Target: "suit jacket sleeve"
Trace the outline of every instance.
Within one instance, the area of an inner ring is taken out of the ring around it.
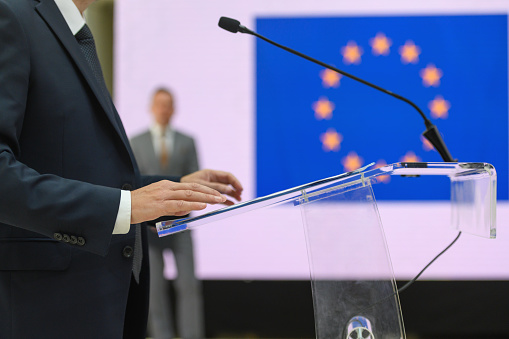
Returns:
[[[144,186],[163,180],[169,180],[175,182],[180,182],[181,177],[170,176],[150,175],[151,176],[144,175],[146,176],[142,176],[142,185]]]
[[[51,237],[57,232],[75,234],[84,238],[87,242],[80,248],[105,256],[108,248],[120,200],[120,190],[64,178],[51,174],[41,174],[19,161],[22,150],[19,141],[22,134],[30,85],[30,58],[28,36],[12,10],[4,3],[0,2],[0,66],[0,222]],[[41,126],[41,128],[51,128],[51,126]]]

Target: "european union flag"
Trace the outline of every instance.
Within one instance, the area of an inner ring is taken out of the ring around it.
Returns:
[[[453,157],[465,162],[488,162],[495,166],[498,176],[498,199],[508,199],[508,90],[507,15],[445,15],[439,16],[390,17],[273,18],[258,18],[256,30],[261,34],[410,99],[416,103],[439,129]],[[353,169],[374,161],[379,165],[403,161],[435,162],[442,161],[439,155],[421,136],[425,127],[419,114],[407,104],[258,40],[256,44],[257,72],[256,98],[257,102],[257,195],[260,196]],[[391,178],[388,185],[380,184],[375,187],[377,199],[449,199],[448,180],[424,178]]]

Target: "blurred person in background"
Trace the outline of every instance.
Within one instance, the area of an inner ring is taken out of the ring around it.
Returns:
[[[175,337],[176,333],[181,337],[187,339],[205,338],[202,292],[201,283],[195,276],[195,270],[192,235],[190,230],[161,238],[157,234],[154,228],[154,232],[149,232],[148,237],[150,260],[150,298],[148,330],[150,335],[156,339],[166,339]],[[151,111],[153,118],[153,125],[147,130],[131,139],[131,145],[141,173],[145,175],[162,175],[183,176],[199,170],[198,159],[194,139],[170,126],[175,111],[173,94],[167,88],[159,88],[154,93],[152,98]],[[176,301],[175,316],[172,311],[169,289],[169,281],[164,278],[164,255],[165,251],[172,251],[178,274],[174,282]],[[175,327],[174,318],[178,326]]]

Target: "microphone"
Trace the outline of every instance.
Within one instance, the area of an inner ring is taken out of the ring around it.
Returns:
[[[218,24],[219,26],[220,27],[230,32],[235,33],[240,32],[242,33],[255,34],[254,32],[246,28],[245,26],[241,25],[239,21],[231,18],[225,17],[221,17]]]
[[[218,24],[222,28],[230,32],[235,33],[239,32],[249,34],[257,37],[273,45],[321,66],[336,72],[370,87],[389,95],[410,105],[420,114],[424,121],[426,129],[422,134],[434,147],[440,155],[444,162],[457,162],[457,160],[453,159],[436,126],[431,122],[417,105],[408,99],[402,96],[348,73],[309,56],[277,43],[241,25],[239,21],[228,17],[221,17]]]

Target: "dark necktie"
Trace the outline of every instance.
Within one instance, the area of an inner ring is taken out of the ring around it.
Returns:
[[[110,96],[105,83],[99,60],[97,54],[94,39],[89,27],[85,24],[81,30],[76,33],[75,37],[91,69],[104,96],[109,100]],[[133,261],[133,274],[136,282],[139,282],[139,276],[141,269],[142,259],[143,255],[142,251],[141,234],[141,229],[138,223],[136,227],[135,243]]]
[[[162,132],[164,133],[160,136],[160,148],[161,146],[160,153],[160,161],[161,169],[166,169],[168,165],[169,156],[169,152],[168,148],[166,144],[166,133]]]
[[[87,24],[85,24],[80,31],[77,32],[75,36],[81,49],[96,79],[98,84],[106,98],[109,98],[110,96],[105,83],[100,63],[97,55],[96,48],[93,36]]]

